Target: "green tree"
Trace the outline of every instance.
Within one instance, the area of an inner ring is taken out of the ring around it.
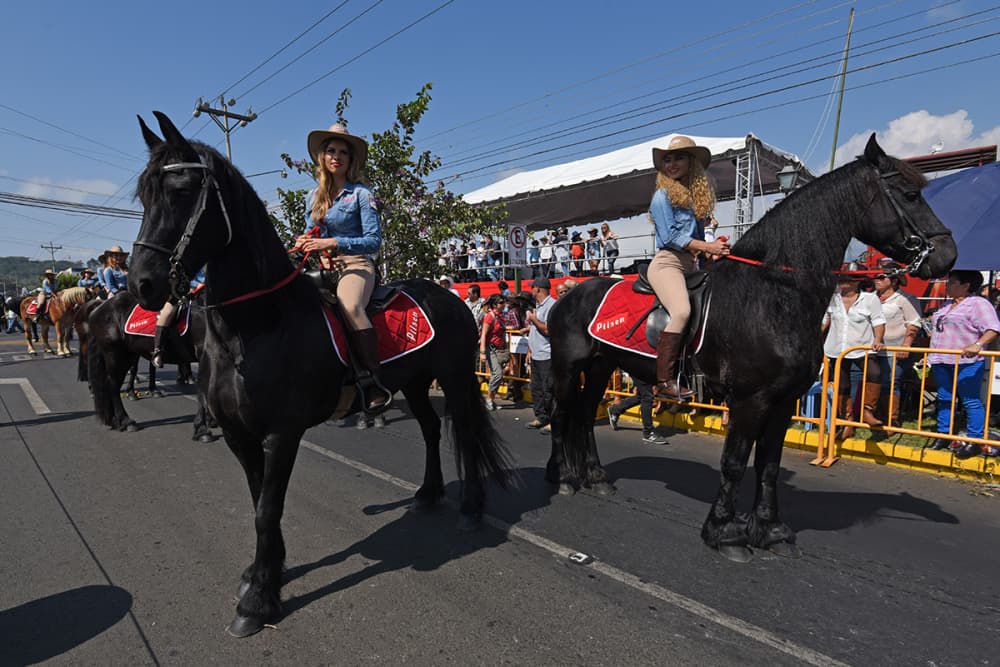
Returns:
[[[397,106],[396,119],[391,128],[367,137],[370,149],[365,173],[378,202],[383,234],[383,246],[379,261],[386,279],[433,275],[437,273],[440,248],[447,240],[485,234],[502,235],[506,212],[503,206],[473,206],[446,188],[442,181],[429,188],[425,183],[432,172],[441,166],[441,159],[428,151],[418,152],[414,140],[416,127],[429,107],[431,84],[427,82],[417,94],[415,100]],[[287,241],[305,231],[307,190],[285,190],[278,188],[280,216],[272,216],[280,235]],[[288,167],[298,172],[313,175],[315,167],[311,159],[295,160],[287,153],[282,158]],[[345,114],[352,93],[346,88],[341,94],[336,107],[338,121],[347,127]]]

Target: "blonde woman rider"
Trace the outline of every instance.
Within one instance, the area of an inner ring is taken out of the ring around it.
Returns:
[[[385,411],[391,403],[391,394],[378,379],[379,363],[376,332],[365,311],[376,282],[373,257],[379,252],[382,244],[381,227],[374,195],[362,181],[369,144],[360,137],[349,134],[341,124],[335,124],[327,130],[316,130],[309,133],[307,143],[310,156],[315,161],[318,186],[310,193],[307,212],[307,228],[319,225],[320,237],[302,236],[297,239],[295,248],[303,251],[328,252],[334,255],[330,268],[338,277],[336,293],[347,332],[364,411],[373,415]]]
[[[704,224],[711,219],[715,203],[714,189],[705,173],[711,161],[711,152],[688,137],[677,134],[666,149],[653,148],[653,161],[658,174],[650,208],[650,216],[655,227],[656,253],[648,268],[648,279],[658,298],[670,314],[670,319],[657,344],[657,371],[655,392],[658,398],[688,399],[694,392],[679,385],[676,376],[676,363],[680,350],[683,333],[690,317],[690,305],[684,274],[696,271],[696,253],[701,252],[711,255],[727,255],[730,251],[728,242],[720,240],[705,242]]]

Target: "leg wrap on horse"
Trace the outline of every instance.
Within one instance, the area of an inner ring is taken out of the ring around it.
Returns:
[[[680,351],[682,340],[682,334],[663,331],[658,338],[657,351],[657,383],[655,392],[658,398],[665,398],[677,400],[683,400],[691,398],[695,393],[691,390],[680,386],[677,381],[676,374],[676,364]]]
[[[382,385],[378,377],[379,364],[377,346],[377,335],[374,329],[364,329],[357,331],[348,331],[348,337],[356,365],[357,384],[362,398],[362,405],[365,412],[372,415],[384,412],[392,403],[392,393]]]

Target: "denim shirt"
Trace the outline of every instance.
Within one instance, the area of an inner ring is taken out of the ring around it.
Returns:
[[[82,278],[78,280],[77,286],[85,288],[89,288],[93,287],[97,285],[97,281],[94,279],[90,279]]]
[[[119,291],[127,289],[127,273],[121,269],[117,269],[110,267],[104,268],[104,282],[107,289],[112,295]]]
[[[317,223],[312,219],[311,211],[315,195],[315,190],[308,195],[306,228],[310,229],[314,223],[319,225],[321,238],[337,238],[338,252],[348,255],[374,255],[378,253],[382,242],[380,222],[375,199],[371,191],[362,184],[346,183],[343,190],[334,201],[321,222]]]
[[[665,190],[660,188],[654,193],[650,207],[650,213],[653,219],[655,228],[655,240],[657,249],[668,249],[684,250],[693,239],[704,240],[704,225],[695,218],[693,209],[678,209],[674,208]]]
[[[54,293],[54,289],[53,288],[52,283],[49,279],[45,278],[42,282],[41,287],[42,291],[47,295],[50,295]]]

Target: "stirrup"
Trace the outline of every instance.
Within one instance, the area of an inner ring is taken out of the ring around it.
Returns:
[[[682,401],[691,400],[695,394],[693,390],[683,387],[675,381],[670,381],[666,382],[658,382],[654,388],[654,399],[665,399]]]
[[[159,369],[162,369],[164,365],[162,357],[162,350],[154,349],[154,351],[152,352],[150,360],[155,367]]]
[[[386,388],[371,374],[367,374],[367,377],[357,377],[357,386],[360,394],[362,410],[366,415],[373,416],[379,415],[386,411],[392,404],[392,393]],[[378,392],[385,396],[385,402],[378,404],[374,404],[369,398],[370,392]]]

